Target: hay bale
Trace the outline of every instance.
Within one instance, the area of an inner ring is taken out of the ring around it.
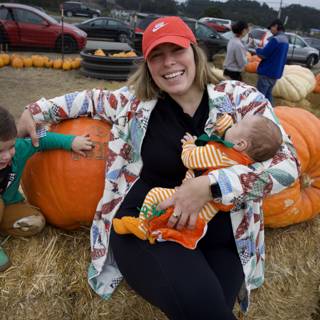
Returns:
[[[156,308],[147,303],[123,282],[110,300],[104,301],[94,294],[87,284],[87,268],[89,260],[89,228],[84,228],[75,232],[66,232],[47,226],[42,234],[32,238],[11,238],[3,245],[13,261],[13,266],[5,272],[0,274],[0,301],[1,319],[28,320],[69,319],[152,320],[166,320],[165,316]],[[319,320],[320,316],[316,309],[319,305],[320,267],[320,252],[317,247],[320,240],[320,217],[312,221],[287,228],[266,231],[267,257],[265,285],[252,293],[252,303],[249,314],[244,318],[247,320]]]

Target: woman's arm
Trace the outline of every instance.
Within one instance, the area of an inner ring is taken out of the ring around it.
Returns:
[[[99,89],[87,90],[79,92],[68,93],[68,94],[48,100],[43,98],[27,106],[18,123],[18,133],[20,137],[30,135],[35,146],[37,146],[37,139],[35,131],[35,123],[44,122],[55,123],[65,119],[76,118],[80,116],[88,116],[101,118],[114,123],[118,113],[123,109],[123,101],[130,101],[126,97],[128,94],[128,89],[124,87],[114,92]]]
[[[86,90],[79,92],[73,92],[48,100],[43,98],[25,107],[30,110],[36,122],[45,122],[56,123],[62,120],[79,117],[80,116],[86,116],[90,115],[92,117],[98,116],[98,117],[106,120],[112,122],[114,121],[119,107],[119,103],[116,92],[114,94],[113,92],[99,89],[94,89],[90,90]]]

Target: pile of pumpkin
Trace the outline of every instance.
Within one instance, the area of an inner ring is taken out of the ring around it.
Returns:
[[[109,53],[108,56],[111,57],[115,57],[126,58],[131,57],[135,57],[138,55],[132,50],[128,51],[124,51],[115,53]],[[96,49],[94,53],[95,56],[106,56],[105,52],[101,49]]]
[[[69,70],[76,69],[80,68],[81,62],[81,58],[79,57],[72,59],[70,58],[62,60],[63,59],[51,59],[48,57],[39,55],[25,56],[14,54],[10,55],[6,53],[2,53],[0,56],[0,68],[4,66],[10,65],[15,68],[31,67],[44,68],[62,69],[66,71]]]

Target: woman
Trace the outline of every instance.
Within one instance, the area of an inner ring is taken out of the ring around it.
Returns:
[[[269,118],[279,125],[268,101],[254,88],[238,82],[228,81],[215,86],[211,82],[215,81],[189,27],[179,17],[164,17],[156,20],[145,30],[143,38],[143,52],[145,61],[129,81],[129,87],[124,87],[116,91],[93,90],[70,94],[50,100],[42,99],[28,106],[19,123],[21,134],[30,133],[36,143],[34,121],[57,121],[86,114],[106,119],[113,124],[109,147],[104,194],[98,205],[91,231],[92,261],[89,270],[89,283],[96,292],[104,298],[109,297],[123,276],[131,287],[147,300],[161,309],[171,319],[235,319],[232,310],[241,286],[245,289],[240,294],[242,310],[247,310],[249,290],[260,286],[263,281],[264,251],[264,239],[261,200],[265,194],[279,192],[298,176],[296,157],[291,142],[282,130],[284,142],[279,153],[272,161],[256,163],[249,168],[241,165],[212,172],[207,176],[196,177],[181,184],[186,171],[181,160],[181,139],[186,131],[198,136],[205,131],[210,137],[217,117],[227,111],[237,122],[247,113],[257,113]],[[124,236],[115,234],[111,228],[113,216],[119,218],[125,215],[138,216],[141,205],[148,191],[155,186],[171,188],[178,187],[174,197],[160,204],[161,209],[174,205],[174,211],[168,224],[178,229],[185,225],[193,229],[199,211],[208,200],[219,199],[224,204],[235,204],[234,209],[230,213],[218,213],[209,224],[207,233],[195,250],[189,250],[172,242],[160,243],[153,246],[130,235]]]
[[[247,51],[241,39],[246,36],[249,30],[248,24],[242,21],[238,21],[232,25],[232,31],[234,34],[236,36],[229,40],[227,47],[227,52],[226,57],[224,63],[224,75],[229,78],[233,80],[237,80],[242,81],[242,77],[241,73],[244,69],[244,68],[247,63],[247,59],[246,55]]]

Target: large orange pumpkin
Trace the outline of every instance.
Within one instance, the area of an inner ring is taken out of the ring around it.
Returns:
[[[290,187],[277,194],[268,197],[263,201],[263,206],[265,221],[265,225],[269,227],[282,227],[308,220],[317,215],[320,211],[320,120],[308,111],[300,108],[280,107],[276,107],[275,112],[279,118],[282,125],[287,133],[291,138],[296,149],[301,166],[301,177]]]
[[[107,143],[109,139],[110,125],[103,121],[95,120],[88,118],[79,118],[77,119],[64,121],[59,124],[52,126],[51,131],[60,133],[80,135],[85,134],[90,134],[91,141],[94,141],[95,148],[87,154],[87,157],[82,157],[74,153],[63,150],[54,150],[38,153],[28,160],[22,179],[22,184],[23,190],[29,202],[33,205],[39,207],[49,223],[64,229],[74,229],[79,228],[81,224],[91,224],[97,205],[103,193],[104,187],[105,168],[107,153]]]

